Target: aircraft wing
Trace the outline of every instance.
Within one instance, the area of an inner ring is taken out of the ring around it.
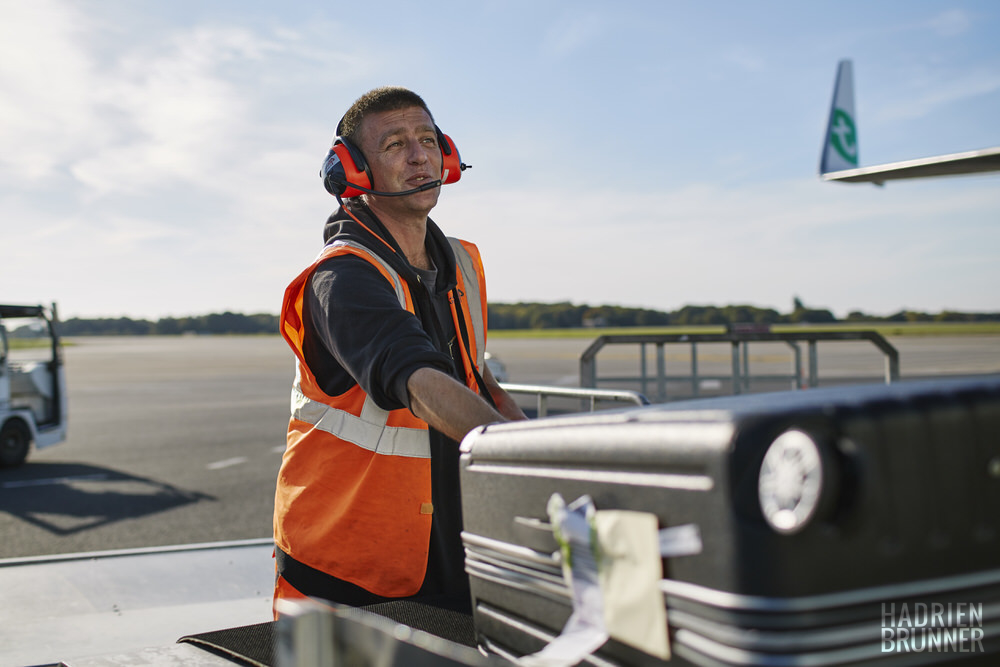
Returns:
[[[851,60],[843,60],[839,64],[820,168],[820,174],[823,181],[866,182],[882,185],[885,181],[918,178],[969,174],[1000,171],[1000,147],[991,148],[864,167],[859,167],[857,124],[855,119],[852,69]]]
[[[823,173],[821,177],[826,181],[861,182],[869,182],[880,184],[888,180],[892,180],[969,174],[996,171],[1000,171],[1000,147],[904,161],[854,169],[849,169]]]

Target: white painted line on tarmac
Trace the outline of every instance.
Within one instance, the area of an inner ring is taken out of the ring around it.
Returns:
[[[0,484],[0,488],[6,489],[55,485],[60,485],[77,481],[84,481],[107,480],[108,474],[97,474],[51,478],[28,480],[13,481]]]
[[[233,458],[227,459],[208,464],[206,468],[210,470],[216,470],[239,465],[248,461],[247,457],[235,457]]]

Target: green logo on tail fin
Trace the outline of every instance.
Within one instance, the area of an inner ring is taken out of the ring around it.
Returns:
[[[834,109],[833,118],[831,123],[829,140],[839,155],[846,161],[856,167],[858,163],[858,148],[856,131],[854,122],[850,115],[841,109]]]

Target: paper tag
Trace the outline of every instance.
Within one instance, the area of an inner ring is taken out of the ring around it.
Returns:
[[[596,510],[590,496],[582,496],[567,506],[560,494],[552,494],[547,509],[554,535],[560,546],[564,576],[573,594],[573,612],[559,636],[539,652],[522,658],[517,663],[523,667],[567,667],[577,664],[602,646],[610,637],[665,661],[671,657],[666,611],[660,585],[663,575],[661,558],[701,553],[702,544],[698,527],[692,524],[658,530],[658,518],[652,513],[620,510]]]
[[[612,638],[664,660],[670,659],[666,611],[659,583],[662,577],[658,520],[655,515],[641,511],[596,511],[594,522],[599,550],[598,574],[603,601],[604,626]]]

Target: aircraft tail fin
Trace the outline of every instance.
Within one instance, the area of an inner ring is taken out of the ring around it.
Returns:
[[[839,61],[836,80],[822,154],[820,168],[821,175],[831,172],[859,168],[857,127],[855,119],[852,62],[846,59]]]

